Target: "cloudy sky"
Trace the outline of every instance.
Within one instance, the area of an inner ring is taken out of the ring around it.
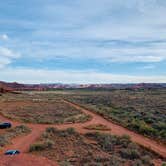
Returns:
[[[9,81],[14,81],[30,83],[49,82],[78,83],[124,83],[128,82],[132,83],[137,82],[166,82],[166,0],[72,0],[30,0],[26,1],[20,0],[6,0],[0,2],[0,80]]]

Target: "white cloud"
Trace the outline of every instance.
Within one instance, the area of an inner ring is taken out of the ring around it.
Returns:
[[[20,57],[20,54],[15,52],[8,48],[2,47],[0,47],[0,56],[3,57],[13,58],[17,58]]]
[[[159,49],[152,48],[148,48],[144,47],[140,48],[126,48],[120,47],[115,49],[113,48],[96,48],[95,54],[91,54],[97,57],[95,58],[98,58],[112,62],[148,62],[160,62],[166,60],[166,53],[165,49],[157,48]]]
[[[7,34],[2,34],[1,36],[0,34],[0,39],[4,40],[8,40],[9,38]]]
[[[79,42],[77,43],[66,41],[66,43],[56,42],[55,43],[49,42],[33,42],[33,44],[26,46],[28,45],[24,45],[20,46],[23,47],[22,53],[26,53],[30,60],[31,58],[42,61],[47,60],[66,59],[64,58],[70,59],[74,59],[77,61],[84,59],[89,60],[87,59],[100,61],[105,62],[103,61],[114,63],[126,63],[139,62],[144,63],[144,62],[148,63],[153,62],[153,63],[165,61],[166,59],[166,51],[165,49],[166,43],[154,42],[145,44],[144,42],[134,43],[135,42],[130,42],[130,44],[124,45],[126,44],[121,44],[121,41],[116,40],[115,43],[101,41],[101,42],[96,41],[92,42],[88,41]]]
[[[166,9],[166,3],[160,1],[152,0],[125,0],[125,3],[121,0],[83,0],[81,1],[75,1],[67,3],[53,3],[45,5],[42,12],[42,16],[44,21],[40,24],[34,33],[35,35],[55,38],[56,37],[61,37],[87,39],[116,39],[127,40],[125,39],[133,40],[156,39],[165,39],[166,35],[165,25],[166,21],[165,19],[166,15],[165,11]]]
[[[0,47],[0,68],[2,68],[11,63],[12,61],[13,60],[20,57],[21,55],[19,53],[15,52],[12,50],[4,47]]]
[[[11,60],[7,58],[1,57],[0,58],[0,69],[7,65],[11,63]]]
[[[142,82],[149,83],[164,83],[166,82],[166,78],[164,75],[158,76],[160,75],[148,76],[143,76],[125,75],[106,73],[102,72],[90,71],[78,71],[52,70],[48,70],[28,69],[23,68],[21,69],[9,69],[1,70],[0,72],[1,78],[2,80],[11,81],[15,81],[25,83],[46,83],[50,82],[54,83],[58,82],[69,83],[138,83]]]
[[[12,61],[21,56],[13,50],[6,48],[8,46],[17,50],[26,56],[26,60],[28,59],[30,66],[35,66],[34,61],[45,61],[45,68],[49,68],[49,64],[50,60],[61,59],[62,64],[65,58],[75,60],[76,63],[81,61],[83,59],[91,63],[90,59],[99,62],[120,63],[118,62],[127,63],[139,62],[142,63],[158,63],[166,61],[166,42],[159,43],[162,38],[163,42],[166,38],[166,31],[165,27],[166,23],[166,5],[163,4],[162,0],[126,0],[124,4],[124,0],[97,0],[61,1],[50,2],[44,1],[37,5],[37,8],[30,0],[31,12],[32,15],[23,10],[23,15],[29,15],[31,19],[18,19],[18,17],[6,20],[6,18],[0,20],[1,24],[7,27],[16,27],[17,30],[10,29],[11,33],[15,38],[10,41],[7,34],[0,35],[0,39],[7,40],[4,47],[0,47],[0,66],[1,68],[12,63]],[[38,70],[38,75],[34,75],[33,79],[29,78],[32,81],[37,79],[47,81],[45,72],[49,75],[55,75],[59,78],[59,74],[63,75],[65,76],[64,81],[69,79],[67,79],[71,72],[60,73],[62,72],[56,73],[56,71],[48,71]],[[93,81],[85,74],[79,74],[77,80],[77,72],[74,72],[73,76],[73,80],[79,81],[80,79],[79,75],[86,80]],[[94,75],[96,80],[103,77],[106,78],[105,73],[93,73],[92,79]],[[137,78],[141,80],[146,80],[145,77],[126,76],[126,78],[132,81]],[[118,42],[114,45],[110,45],[104,41],[114,40]],[[159,42],[154,42],[147,46],[144,42],[154,40]],[[21,74],[21,70],[15,70],[18,74],[20,73],[19,79],[22,78],[26,79]],[[116,76],[107,74],[107,79],[111,78],[110,81]],[[70,64],[66,64],[64,68],[70,68]],[[125,81],[123,76],[119,75],[119,78]],[[123,42],[127,42],[131,43],[126,46]],[[149,80],[159,77],[148,77]],[[143,69],[151,68],[147,66]],[[53,79],[49,76],[48,80]],[[31,74],[30,70],[26,71]],[[36,12],[38,17],[35,17]],[[34,69],[32,72],[32,77],[33,75]],[[44,3],[41,7],[40,5]]]

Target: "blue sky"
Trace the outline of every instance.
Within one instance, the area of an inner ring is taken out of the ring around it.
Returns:
[[[0,2],[0,80],[9,81],[15,81],[29,83],[52,82],[75,83],[117,83],[154,82],[166,82],[166,5],[166,1],[162,0],[124,0],[88,0],[31,0],[27,1],[17,0],[6,0]]]

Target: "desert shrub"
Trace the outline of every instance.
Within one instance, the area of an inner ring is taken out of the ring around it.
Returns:
[[[99,144],[101,145],[102,149],[108,151],[112,151],[114,147],[111,139],[109,135],[103,135],[101,139],[99,139]]]
[[[32,145],[31,145],[29,150],[30,152],[37,151],[41,151],[45,149],[47,147],[42,143],[36,143]]]
[[[130,137],[128,135],[124,135],[120,137],[119,136],[107,134],[99,133],[95,132],[97,133],[87,133],[86,136],[89,137],[93,138],[98,141],[99,144],[103,150],[108,151],[113,151],[115,146],[119,145],[120,146],[127,147],[129,143],[131,143]]]
[[[112,166],[117,166],[124,165],[122,163],[124,162],[118,157],[114,155],[110,158],[109,165]]]
[[[68,128],[67,127],[66,132],[71,135],[76,133],[75,129],[73,128]]]
[[[82,122],[82,123],[87,121],[91,119],[92,117],[90,115],[82,114],[78,115],[80,116],[73,116],[66,118],[65,122],[72,122],[73,123]]]
[[[56,133],[58,130],[56,128],[52,127],[48,127],[47,129],[46,127],[46,132],[49,133]]]
[[[140,159],[135,160],[132,164],[132,166],[144,166],[144,165]]]
[[[152,154],[145,149],[141,147],[137,144],[131,141],[130,137],[128,135],[118,136],[108,134],[96,133],[86,133],[85,136],[96,140],[101,149],[107,152],[111,152],[112,153],[117,155],[115,156],[119,156],[124,160],[132,160],[135,164],[136,165],[140,166],[144,165],[151,166],[152,162],[151,164],[152,159],[151,159]]]
[[[31,130],[31,129],[24,125],[19,125],[21,126],[17,126],[14,128],[8,129],[9,132],[15,132],[17,134],[25,133],[29,133]]]
[[[46,149],[50,149],[53,148],[54,144],[54,141],[50,140],[51,139],[47,139],[43,142],[39,142],[31,145],[29,150],[30,152],[37,151],[41,151]]]
[[[142,157],[141,158],[141,159],[143,163],[143,164],[151,166],[152,164],[151,160],[152,162],[152,160],[150,156],[146,155]]]
[[[82,123],[87,121],[91,119],[92,117],[89,115],[82,114],[81,117],[80,115],[77,121],[79,122],[83,122]]]
[[[46,130],[43,134],[44,139],[45,138],[49,138],[53,133],[53,135],[56,134],[59,136],[64,137],[66,137],[70,135],[75,134],[77,133],[74,128],[68,128],[64,130],[59,130],[53,127],[48,127],[50,128],[46,128]]]
[[[145,123],[144,121],[140,121],[139,126],[139,132],[143,133],[145,135],[150,135],[151,136],[156,135],[156,130],[150,126]]]
[[[150,156],[146,155],[147,156],[144,156],[139,159],[138,159],[133,162],[133,166],[154,166],[154,163],[153,165],[152,160]]]
[[[118,146],[127,147],[129,143],[131,143],[130,137],[126,135],[121,136],[121,137],[114,135],[99,133],[95,132],[97,133],[87,133],[86,136],[89,137],[93,138],[98,141],[99,144],[103,150],[108,151],[113,151],[115,146]]]
[[[76,132],[74,128],[68,128],[65,130],[59,130],[57,134],[62,137],[66,137],[70,135],[76,134]]]
[[[96,139],[97,140],[100,138],[101,134],[102,133],[96,132],[89,132],[85,134],[85,136]],[[105,135],[104,133],[103,135]]]
[[[128,144],[128,148],[131,149],[139,149],[139,148],[138,144],[134,143],[135,142],[131,142]]]
[[[128,143],[131,143],[131,140],[129,135],[122,135],[121,137],[117,137],[117,143],[115,144],[120,145],[124,146],[122,147],[126,147],[130,144]]]
[[[62,137],[66,137],[69,136],[69,133],[65,131],[62,131],[58,133],[58,136]]]
[[[126,149],[124,148],[120,150],[121,157],[127,159],[131,159],[131,160],[140,158],[140,152],[136,149]]]
[[[48,149],[53,148],[54,144],[55,144],[54,141],[53,141],[49,139],[47,139],[44,144],[46,148],[50,148]]]

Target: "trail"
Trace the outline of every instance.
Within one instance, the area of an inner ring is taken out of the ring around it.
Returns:
[[[0,158],[1,158],[0,162],[0,166],[33,166],[31,165],[40,166],[57,166],[59,165],[55,162],[48,159],[44,157],[35,156],[27,153],[31,144],[33,144],[41,135],[48,126],[46,125],[31,124],[27,124],[16,122],[6,118],[1,115],[0,116],[0,120],[3,121],[11,122],[13,126],[14,127],[20,125],[27,125],[30,129],[31,127],[31,133],[26,135],[22,135],[15,138],[11,140],[11,144],[10,144],[6,146],[0,150]],[[14,156],[4,156],[4,152],[11,149],[18,149],[21,153],[20,155]],[[4,130],[3,132],[5,132]]]
[[[40,164],[43,159],[43,163],[49,163],[43,165],[48,166],[58,166],[55,162],[53,163],[47,159],[43,158],[42,157],[38,160],[36,156],[34,157],[31,155],[26,153],[29,149],[30,145],[34,143],[41,135],[47,127],[55,127],[59,129],[65,129],[71,127],[75,128],[79,133],[83,133],[83,134],[88,132],[90,131],[84,128],[84,127],[88,125],[95,124],[102,124],[106,126],[112,130],[108,131],[100,131],[103,132],[114,134],[120,136],[125,134],[130,136],[132,141],[137,143],[140,145],[152,150],[164,158],[166,158],[166,146],[160,144],[155,141],[143,136],[133,132],[108,120],[105,119],[96,113],[93,112],[80,106],[79,105],[66,100],[64,100],[64,102],[75,108],[80,110],[84,113],[91,116],[92,118],[91,120],[83,123],[67,124],[51,125],[53,124],[40,124],[22,123],[9,119],[0,114],[0,121],[4,121],[11,122],[13,126],[21,125],[25,125],[32,129],[31,134],[19,136],[15,138],[11,141],[11,144],[6,146],[0,150],[0,157],[2,157],[2,160],[0,161],[0,165],[5,166],[15,166],[11,164],[6,165],[3,163],[10,163],[14,162],[18,163],[23,160],[19,157],[8,158],[2,154],[7,150],[10,149],[16,149],[20,150],[23,154],[20,155],[25,159],[24,164],[26,160],[30,162],[28,163],[34,163],[40,160],[39,164],[35,166],[44,166]],[[29,166],[27,161],[27,163],[23,165],[25,166]]]
[[[30,145],[34,143],[41,135],[44,132],[45,128],[46,127],[40,127],[42,128],[37,127],[33,128],[35,127],[31,128],[31,133],[27,135],[25,135],[19,136],[11,140],[11,144],[7,146],[6,145],[3,149],[2,148],[3,152],[9,149],[17,149],[21,151],[22,152],[28,152]]]

